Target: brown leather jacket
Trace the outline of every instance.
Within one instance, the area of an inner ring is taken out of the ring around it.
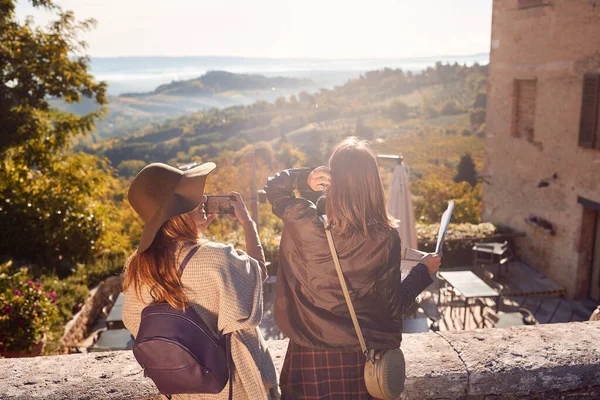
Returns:
[[[323,226],[314,203],[293,193],[295,188],[307,197],[315,196],[306,183],[310,168],[286,170],[269,179],[265,190],[273,208],[273,212],[284,221],[284,229],[281,241],[276,290],[275,320],[280,330],[294,342],[302,346],[322,349],[361,350],[334,266]],[[401,283],[400,271],[401,245],[398,232],[392,229],[369,237],[362,235],[340,236],[333,227],[332,232],[340,261],[359,322],[369,348],[380,349],[398,348],[401,341],[402,315],[414,302],[417,295],[433,282],[425,265],[419,263]]]

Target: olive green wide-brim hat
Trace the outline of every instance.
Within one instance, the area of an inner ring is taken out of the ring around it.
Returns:
[[[144,222],[144,227],[138,250],[141,254],[150,247],[162,225],[171,218],[192,211],[202,202],[207,175],[217,167],[214,163],[208,162],[191,168],[185,171],[160,163],[154,163],[147,166],[139,172],[133,180],[128,192],[128,199],[133,208]]]

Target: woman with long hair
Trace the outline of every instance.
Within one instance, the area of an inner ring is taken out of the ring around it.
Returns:
[[[247,252],[236,250],[231,246],[202,239],[202,232],[216,216],[205,214],[204,207],[207,198],[203,193],[207,175],[216,167],[214,163],[206,163],[184,172],[164,164],[156,163],[145,167],[134,179],[129,190],[128,198],[132,206],[144,222],[143,234],[138,248],[128,260],[124,274],[124,288],[123,323],[137,337],[143,308],[154,302],[165,302],[179,309],[191,306],[216,337],[231,333],[231,355],[233,363],[233,379],[219,395],[174,395],[174,399],[228,399],[229,385],[233,384],[234,399],[267,399],[270,394],[277,395],[276,373],[258,326],[262,317],[262,282],[266,278],[265,259],[255,226],[238,192],[229,193],[237,199],[231,202],[235,212],[234,216],[244,228]],[[183,274],[179,275],[179,267],[188,258]]]
[[[402,315],[413,303],[418,294],[433,282],[430,274],[438,270],[441,261],[438,256],[426,255],[401,282],[401,244],[395,221],[387,215],[383,186],[379,175],[376,157],[368,142],[352,137],[339,144],[329,160],[329,167],[291,169],[280,172],[269,180],[265,189],[274,213],[284,221],[284,228],[280,247],[275,308],[275,321],[280,329],[290,340],[280,379],[282,399],[370,399],[364,380],[365,356],[362,352],[335,268],[320,214],[326,214],[353,305],[368,348],[380,350],[399,348],[401,340]],[[307,199],[295,196],[294,192],[319,194],[326,189],[326,195],[315,204]]]

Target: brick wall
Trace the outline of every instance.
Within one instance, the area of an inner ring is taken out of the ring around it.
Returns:
[[[527,234],[517,241],[519,255],[531,266],[543,272],[566,289],[571,297],[587,297],[587,287],[583,282],[588,278],[589,270],[579,258],[589,256],[581,248],[583,207],[578,203],[578,196],[600,203],[600,151],[579,147],[578,142],[583,78],[585,73],[600,72],[600,0],[546,0],[531,3],[529,7],[519,7],[519,0],[494,0],[486,128],[484,174],[489,176],[489,184],[484,186],[484,220],[496,223],[505,223]],[[535,80],[535,105],[532,135],[515,135],[515,104],[518,82]],[[544,218],[554,225],[556,232],[554,236],[525,223],[524,219],[531,214]],[[557,179],[549,179],[547,187],[538,187],[538,181],[551,178],[556,173]]]

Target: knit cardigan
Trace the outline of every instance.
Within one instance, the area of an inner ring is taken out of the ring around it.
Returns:
[[[277,380],[275,368],[258,327],[263,314],[262,282],[259,264],[256,260],[240,250],[235,250],[233,246],[210,242],[203,242],[196,245],[187,245],[178,252],[178,267],[193,247],[199,246],[198,250],[188,263],[181,277],[188,299],[195,310],[215,335],[232,333],[231,352],[234,366],[233,387],[234,399],[239,400],[265,399],[269,397],[267,386],[277,391]],[[142,302],[137,298],[133,284],[124,294],[125,298],[122,312],[124,325],[136,338],[139,328],[142,309],[152,301],[148,288],[143,289]],[[174,395],[173,399],[215,400],[228,399],[229,382],[221,393],[213,395],[196,394],[192,395]]]

